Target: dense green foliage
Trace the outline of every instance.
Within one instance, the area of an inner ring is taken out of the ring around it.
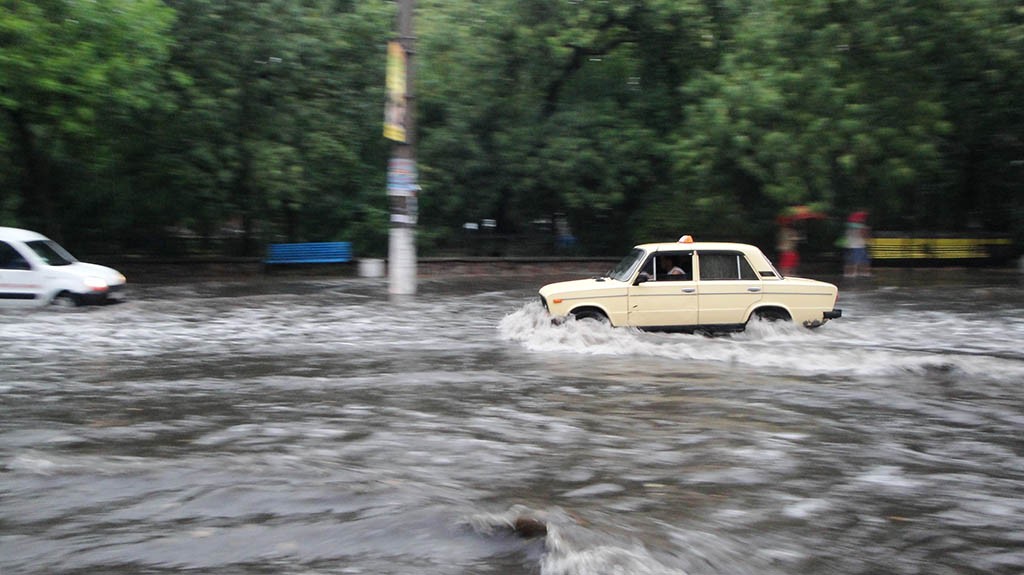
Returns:
[[[686,231],[707,239],[740,239],[769,243],[779,211],[793,204],[811,204],[840,218],[849,211],[867,208],[877,229],[928,231],[987,230],[1024,238],[1024,10],[1016,0],[623,0],[615,2],[532,0],[418,0],[415,20],[421,253],[437,253],[464,245],[463,223],[495,219],[498,236],[518,239],[505,250],[550,249],[552,237],[537,234],[558,216],[568,220],[584,253],[612,254],[637,241],[671,239]],[[36,0],[0,0],[0,224],[38,228],[78,246],[115,251],[257,253],[264,241],[350,239],[359,255],[383,255],[387,236],[386,168],[391,144],[382,137],[385,44],[394,34],[395,3],[382,0]],[[542,248],[524,240],[541,236]]]

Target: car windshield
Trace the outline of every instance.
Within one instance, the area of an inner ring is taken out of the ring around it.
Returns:
[[[634,248],[631,252],[618,263],[612,270],[608,272],[608,277],[620,281],[628,281],[636,267],[642,262],[645,255],[644,251],[638,248]]]
[[[59,245],[51,240],[37,240],[26,242],[26,245],[36,253],[47,265],[54,266],[61,266],[73,264],[77,260]]]

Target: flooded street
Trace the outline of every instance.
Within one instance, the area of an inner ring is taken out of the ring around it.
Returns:
[[[648,333],[579,324],[551,326],[538,303],[536,278],[467,278],[425,281],[416,297],[389,302],[383,280],[355,278],[278,278],[240,282],[132,286],[129,303],[101,308],[0,312],[0,573],[417,574],[661,575],[824,574],[1014,574],[1024,572],[1024,278],[1012,272],[881,271],[875,278],[838,282],[843,318],[816,330],[760,324],[728,337]],[[547,535],[519,538],[507,526],[519,516],[545,521]]]

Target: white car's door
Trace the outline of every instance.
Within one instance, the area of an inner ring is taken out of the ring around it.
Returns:
[[[33,268],[28,259],[17,249],[12,245],[6,242],[0,241],[0,304],[9,307],[38,305],[44,294],[44,288],[40,271]]]
[[[745,322],[747,311],[762,298],[762,281],[742,253],[729,251],[702,251],[697,254],[698,272],[698,285],[699,324],[704,325],[737,325]]]

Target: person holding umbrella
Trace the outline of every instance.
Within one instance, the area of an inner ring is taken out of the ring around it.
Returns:
[[[797,224],[805,221],[826,219],[826,215],[812,206],[805,205],[789,206],[780,214],[776,220],[779,226],[776,248],[780,272],[785,276],[796,272],[800,262],[798,247],[799,243],[804,240],[804,234],[798,231]]]
[[[776,250],[779,258],[779,266],[781,273],[785,276],[795,273],[800,261],[798,249],[798,243],[802,240],[801,236],[792,225],[793,223],[792,219],[788,217],[780,217],[778,221],[780,225],[777,238]]]

